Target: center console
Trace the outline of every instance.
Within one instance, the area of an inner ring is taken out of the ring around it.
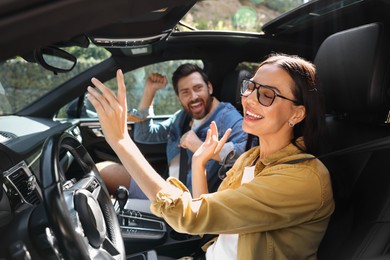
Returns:
[[[200,236],[179,233],[174,230],[161,218],[157,217],[149,212],[142,211],[142,207],[137,206],[135,202],[128,200],[128,192],[125,187],[119,186],[115,195],[117,201],[113,201],[117,216],[127,255],[127,260],[157,260],[157,255],[170,256],[176,259],[186,255],[190,255],[194,249],[199,248]]]
[[[161,241],[166,237],[167,231],[166,225],[163,221],[151,214],[129,209],[124,209],[118,214],[118,218],[123,239],[125,243],[129,241],[134,242],[145,242]]]

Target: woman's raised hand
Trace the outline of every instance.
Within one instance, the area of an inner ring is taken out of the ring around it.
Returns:
[[[194,198],[198,197],[209,192],[208,189],[207,177],[206,166],[207,162],[215,155],[219,153],[226,141],[231,132],[231,129],[229,129],[224,133],[223,137],[219,141],[218,130],[215,122],[214,121],[210,123],[210,128],[207,133],[206,139],[201,146],[197,149],[192,158],[192,190]]]
[[[118,89],[117,96],[101,82],[95,78],[91,80],[97,89],[90,86],[88,88],[88,99],[97,111],[100,123],[106,140],[118,156],[127,171],[137,183],[150,200],[154,200],[159,190],[171,187],[153,168],[148,162],[135,144],[131,139],[128,133],[127,124],[127,114],[126,91],[123,74],[121,70],[117,70],[117,79]]]
[[[91,81],[99,91],[89,85],[88,90],[88,99],[97,111],[100,123],[107,142],[114,148],[114,146],[123,140],[129,138],[127,126],[127,112],[126,89],[123,74],[121,70],[117,70],[117,79],[118,89],[117,96],[101,82],[97,78],[92,78]]]

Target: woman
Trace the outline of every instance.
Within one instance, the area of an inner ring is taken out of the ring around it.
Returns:
[[[298,57],[281,54],[273,54],[260,64],[256,73],[252,79],[244,81],[241,88],[244,117],[242,128],[245,132],[258,136],[260,145],[241,155],[227,175],[217,192],[203,195],[194,200],[184,185],[174,178],[165,181],[155,172],[142,155],[127,133],[126,116],[126,99],[122,73],[118,70],[118,98],[97,79],[92,79],[92,83],[100,90],[102,94],[91,87],[88,88],[90,100],[98,112],[101,125],[107,140],[131,175],[152,202],[151,209],[153,213],[164,218],[176,231],[194,234],[219,234],[218,239],[207,249],[206,259],[316,259],[316,253],[320,242],[324,234],[330,217],[334,209],[334,205],[329,174],[325,166],[317,159],[313,159],[317,146],[320,130],[323,129],[324,117],[319,95],[316,87],[315,70],[314,65]],[[212,124],[205,142],[194,155],[193,168],[199,190],[196,191],[198,195],[203,193],[202,179],[205,175],[204,167],[205,163],[227,138],[218,141],[216,126]]]

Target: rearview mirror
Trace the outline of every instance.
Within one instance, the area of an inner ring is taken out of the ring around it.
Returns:
[[[77,60],[75,56],[63,50],[56,47],[46,47],[34,51],[34,57],[37,62],[42,66],[47,69],[56,73],[68,72],[72,70],[76,64]]]

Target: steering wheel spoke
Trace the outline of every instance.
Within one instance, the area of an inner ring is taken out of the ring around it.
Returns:
[[[125,259],[125,251],[117,217],[107,190],[97,169],[92,159],[86,150],[77,139],[67,134],[62,135],[54,135],[46,141],[43,150],[41,161],[41,179],[43,190],[43,201],[52,231],[58,243],[61,253],[65,259]],[[60,180],[60,170],[59,157],[61,149],[65,149],[73,155],[76,161],[81,167],[83,174],[78,180],[64,185]]]

